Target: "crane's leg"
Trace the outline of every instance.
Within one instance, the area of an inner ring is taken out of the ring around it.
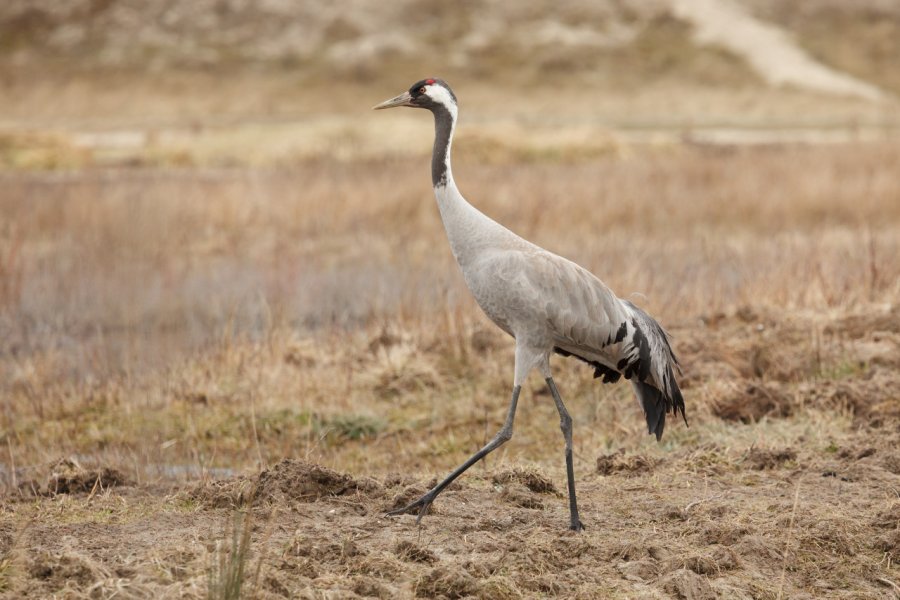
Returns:
[[[511,439],[513,431],[513,424],[519,396],[521,389],[521,385],[516,385],[513,390],[512,397],[505,423],[501,429],[488,443],[442,481],[419,499],[404,507],[388,512],[389,517],[406,513],[414,509],[419,508],[417,523],[419,523],[436,497],[451,483],[469,468],[504,443]]]
[[[546,380],[560,416],[560,425],[565,441],[565,453],[570,514],[570,529],[577,531],[583,530],[584,527],[579,518],[576,497],[573,460],[572,420],[561,398],[558,390],[552,377],[547,376]]]

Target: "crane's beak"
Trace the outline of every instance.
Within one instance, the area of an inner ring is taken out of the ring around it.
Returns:
[[[385,101],[373,107],[373,110],[378,110],[402,106],[412,106],[412,98],[409,92],[407,91],[391,99]]]

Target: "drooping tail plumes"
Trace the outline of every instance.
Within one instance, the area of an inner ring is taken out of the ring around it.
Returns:
[[[671,409],[674,416],[677,416],[679,409],[687,425],[683,397],[674,379],[671,386],[672,399],[667,399],[662,391],[646,383],[635,380],[631,381],[636,395],[645,414],[649,433],[655,435],[658,442],[661,438],[665,427],[666,413]]]
[[[630,302],[625,301],[633,316],[634,333],[632,349],[620,363],[619,367],[624,369],[624,376],[631,380],[638,400],[646,416],[649,433],[655,435],[660,441],[665,425],[665,416],[670,410],[675,417],[680,411],[687,426],[684,399],[675,379],[674,370],[680,371],[680,366],[670,344],[668,334],[653,318]]]

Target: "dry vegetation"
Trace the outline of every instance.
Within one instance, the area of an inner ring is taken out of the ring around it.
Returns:
[[[576,463],[588,532],[581,537],[565,533],[562,461],[554,408],[537,380],[520,411],[515,440],[444,496],[420,532],[410,517],[387,521],[381,514],[466,457],[500,425],[512,364],[511,343],[484,322],[455,272],[418,159],[378,162],[306,162],[274,170],[198,171],[129,170],[5,175],[0,207],[6,216],[2,241],[3,429],[9,461],[4,476],[2,585],[13,595],[203,594],[226,589],[237,564],[258,597],[304,594],[516,597],[532,595],[724,597],[891,596],[897,558],[900,326],[900,192],[895,145],[631,148],[626,154],[544,161],[471,162],[465,138],[458,146],[458,179],[483,209],[530,238],[586,264],[623,294],[632,292],[672,330],[685,366],[691,428],[673,424],[659,447],[641,432],[641,418],[626,386],[600,386],[577,364],[557,360],[558,379],[576,420]],[[248,516],[232,522],[236,507]]]
[[[665,2],[567,2],[555,8],[526,3],[509,16],[474,1],[458,13],[429,0],[342,15],[287,3],[14,0],[0,7],[0,436],[0,598],[346,598],[898,598],[900,593],[900,155],[897,104],[820,97],[796,90],[769,90],[735,55],[695,43],[689,25],[672,17]],[[368,107],[432,71],[450,78],[464,105],[453,165],[462,190],[479,208],[519,233],[592,269],[615,290],[656,314],[674,336],[691,427],[671,422],[660,445],[648,436],[628,385],[602,386],[576,361],[554,360],[557,382],[575,420],[575,466],[585,533],[567,531],[562,442],[553,402],[537,377],[525,388],[513,440],[449,488],[418,528],[412,515],[388,520],[383,513],[413,499],[482,445],[501,424],[512,375],[512,342],[487,322],[470,298],[446,245],[428,179],[431,125],[421,113],[370,114]],[[816,58],[896,92],[896,9],[882,0],[866,0],[858,11],[832,0],[791,3],[745,0],[753,15],[789,27]]]

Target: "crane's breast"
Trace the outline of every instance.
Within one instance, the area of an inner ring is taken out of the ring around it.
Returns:
[[[545,301],[528,277],[527,264],[520,252],[501,251],[490,253],[462,269],[467,284],[477,303],[487,316],[503,330],[517,337],[522,334],[538,335],[541,328],[545,322]]]

